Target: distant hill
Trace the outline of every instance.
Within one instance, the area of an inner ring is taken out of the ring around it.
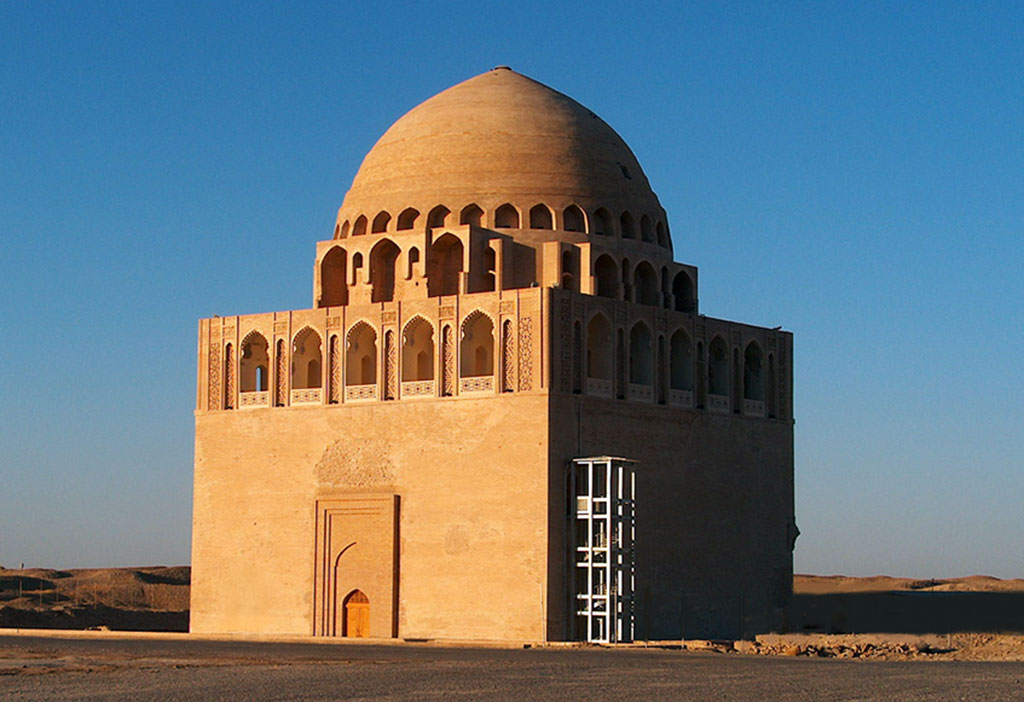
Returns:
[[[113,630],[158,631],[188,631],[190,572],[189,566],[58,570],[46,569],[13,570],[0,567],[0,627],[15,628],[48,628],[71,629],[105,628]]]
[[[845,633],[920,633],[945,634],[975,632],[1024,633],[1024,579],[1003,580],[989,576],[975,575],[960,578],[936,579],[897,578],[888,576],[852,577],[837,575],[824,576],[799,574],[794,577],[794,593],[789,610],[789,629],[796,632]]]
[[[861,577],[798,574],[794,576],[794,597],[791,605],[790,626],[791,631],[870,632],[1024,631],[1024,579],[1004,580],[981,575],[946,579],[920,579],[883,576]],[[0,628],[104,629],[134,631],[188,631],[190,572],[189,566],[60,570],[42,569],[13,570],[0,567]]]
[[[867,577],[856,577],[840,575],[821,575],[795,574],[794,579],[794,594],[830,594],[841,593],[907,591],[930,592],[1024,592],[1024,579],[1010,579],[1004,580],[990,576],[975,575],[959,578],[937,579],[920,579],[880,575]]]

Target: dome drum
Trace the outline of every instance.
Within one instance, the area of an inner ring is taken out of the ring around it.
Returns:
[[[582,207],[574,201],[553,206],[544,202],[522,205],[506,201],[483,201],[483,206],[477,201],[458,206],[451,203],[433,203],[428,207],[419,209],[409,206],[392,210],[382,209],[373,214],[360,212],[352,218],[344,218],[340,212],[333,238],[338,239],[375,234],[399,234],[405,231],[432,229],[452,224],[454,219],[458,224],[472,224],[494,230],[541,231],[570,232],[588,235],[613,237],[657,246],[671,251],[671,241],[664,211],[660,209],[651,214],[624,210],[614,217],[608,208],[602,206]],[[445,212],[431,219],[429,213]],[[399,213],[397,217],[392,216],[393,211]]]

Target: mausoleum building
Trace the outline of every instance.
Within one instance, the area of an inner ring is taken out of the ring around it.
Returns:
[[[701,315],[697,267],[675,261],[668,218],[631,149],[602,119],[570,98],[503,66],[453,86],[416,107],[392,125],[366,156],[339,210],[331,238],[317,243],[311,309],[203,319],[199,326],[191,623],[192,632],[483,640],[652,639],[741,636],[782,626],[791,591],[794,521],[791,333]],[[620,624],[587,623],[614,609]]]

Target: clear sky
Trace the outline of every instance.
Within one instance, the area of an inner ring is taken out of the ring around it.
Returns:
[[[1014,2],[795,3],[494,3],[44,2],[0,1],[0,462],[0,564],[60,567],[187,563],[189,559],[197,320],[202,317],[310,307],[315,241],[330,238],[337,209],[365,153],[392,122],[428,96],[496,65],[509,66],[575,98],[608,121],[631,145],[670,216],[677,259],[700,266],[703,313],[790,330],[795,334],[797,571],[942,577],[979,573],[1022,578],[1024,565],[1024,6]]]

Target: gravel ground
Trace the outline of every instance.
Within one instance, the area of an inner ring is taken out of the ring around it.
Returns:
[[[1024,700],[1024,663],[925,661],[908,662],[781,658],[657,649],[502,649],[447,647],[417,644],[399,645],[233,642],[186,639],[74,638],[0,636],[0,700],[26,700],[226,700],[447,700],[452,699],[525,700],[945,700]]]

